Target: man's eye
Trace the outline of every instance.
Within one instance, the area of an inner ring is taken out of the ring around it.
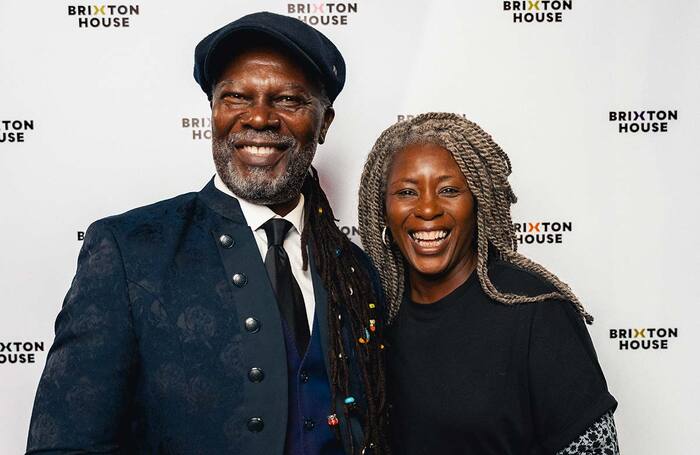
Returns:
[[[303,102],[302,101],[299,97],[288,95],[284,95],[286,96],[281,96],[276,99],[277,103],[287,106],[294,106],[299,105]]]
[[[222,98],[231,101],[237,101],[245,99],[243,98],[245,97],[241,94],[236,92],[224,92],[226,93],[222,94]]]

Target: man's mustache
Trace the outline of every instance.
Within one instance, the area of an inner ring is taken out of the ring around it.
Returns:
[[[244,142],[274,143],[281,148],[289,148],[297,145],[297,141],[293,137],[284,135],[273,131],[257,131],[245,130],[240,132],[231,132],[226,138],[226,143],[228,147],[233,148],[237,143]]]

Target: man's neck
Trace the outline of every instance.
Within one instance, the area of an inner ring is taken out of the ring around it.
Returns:
[[[282,217],[286,216],[290,212],[298,205],[300,197],[298,194],[297,196],[286,202],[272,205],[268,205],[269,208],[278,215]]]
[[[244,216],[250,225],[251,221],[256,229],[259,225],[255,225],[258,215],[252,215],[252,213],[246,213],[246,207],[264,207],[278,216],[284,217],[293,212],[297,207],[301,206],[301,210],[300,219],[296,219],[296,216],[290,219],[300,233],[303,228],[303,206],[304,202],[301,193],[289,201],[280,204],[266,205],[255,204],[235,195],[225,184],[218,174],[216,174],[214,180],[215,187],[220,191],[238,200],[241,205],[241,209],[244,213]],[[266,218],[260,222],[268,220]],[[259,214],[258,210],[254,211]]]

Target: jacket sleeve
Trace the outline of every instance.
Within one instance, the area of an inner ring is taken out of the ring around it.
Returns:
[[[122,450],[136,366],[136,342],[133,332],[127,283],[121,255],[115,237],[103,220],[90,225],[86,233],[83,246],[79,255],[77,271],[55,323],[55,336],[37,391],[29,431],[27,446],[27,454],[103,453],[117,453]]]

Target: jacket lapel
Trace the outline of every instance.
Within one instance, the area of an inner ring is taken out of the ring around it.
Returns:
[[[219,216],[209,226],[213,244],[218,251],[229,285],[232,306],[237,314],[237,323],[241,329],[240,352],[242,376],[247,378],[242,382],[244,401],[240,411],[243,421],[235,423],[244,429],[248,423],[247,419],[263,417],[265,428],[282,429],[276,432],[269,430],[266,437],[260,437],[255,433],[244,430],[241,434],[242,453],[281,453],[284,447],[288,410],[288,378],[285,342],[280,315],[272,288],[253,234],[244,217],[237,200],[216,189],[212,179],[199,194],[201,201]],[[248,380],[249,369],[254,367],[264,371],[264,381]]]
[[[236,223],[247,225],[245,218],[241,210],[237,199],[231,197],[225,194],[216,188],[214,182],[214,178],[213,177],[199,193],[199,197],[208,207],[222,216]]]

